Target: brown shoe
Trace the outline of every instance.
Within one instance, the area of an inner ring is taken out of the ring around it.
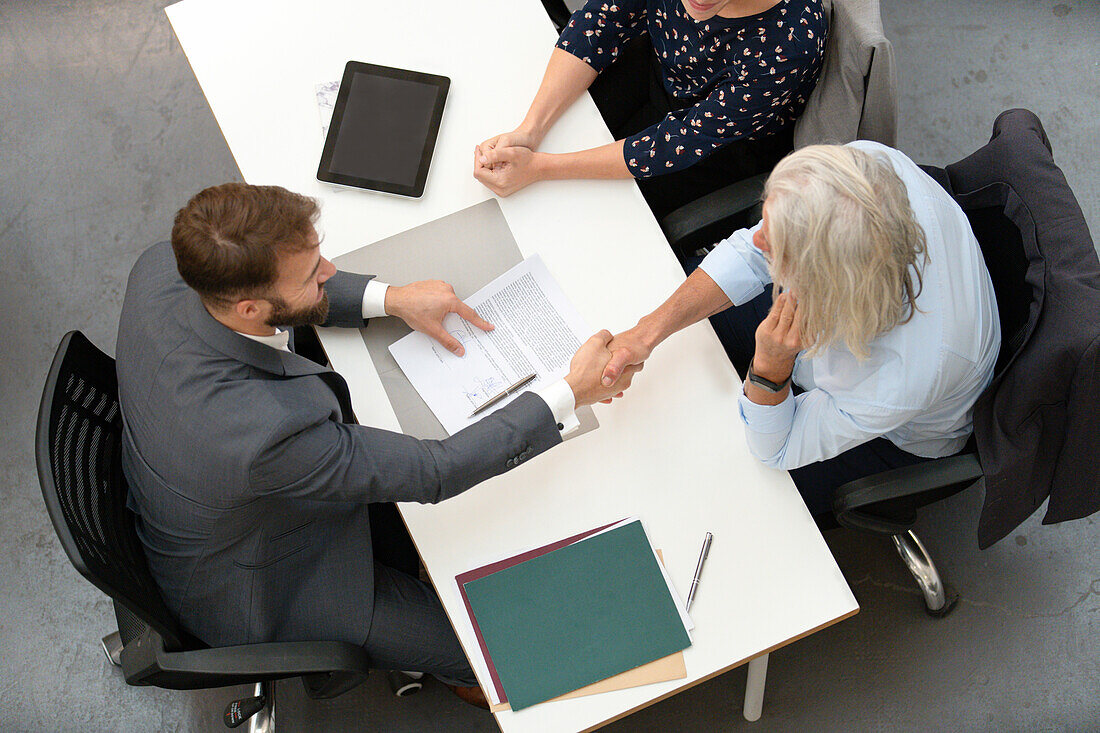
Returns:
[[[482,689],[478,686],[468,686],[446,685],[450,690],[463,701],[468,704],[488,711],[490,708],[489,704]]]

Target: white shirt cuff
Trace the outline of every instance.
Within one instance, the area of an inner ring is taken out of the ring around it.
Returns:
[[[539,388],[533,391],[543,399],[550,409],[557,427],[563,438],[581,426],[575,412],[576,399],[571,388],[563,378]]]
[[[385,296],[389,286],[388,284],[381,282],[376,279],[371,279],[367,284],[363,293],[362,306],[362,318],[367,319],[385,316]]]

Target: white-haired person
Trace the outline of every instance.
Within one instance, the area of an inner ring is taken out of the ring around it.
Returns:
[[[677,331],[709,316],[728,354],[745,379],[739,410],[751,452],[767,465],[788,470],[812,513],[827,516],[835,488],[853,479],[961,451],[971,433],[973,405],[992,377],[1001,341],[994,289],[978,245],[965,214],[946,192],[901,152],[873,142],[860,141],[845,145],[812,146],[788,155],[773,170],[765,189],[762,221],[755,228],[737,231],[713,249],[669,299],[630,330],[616,336],[603,379],[613,381],[627,364],[643,362],[657,345]]]

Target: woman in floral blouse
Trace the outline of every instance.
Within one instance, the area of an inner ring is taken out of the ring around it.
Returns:
[[[768,170],[790,149],[791,128],[815,85],[825,49],[827,22],[819,0],[713,0],[707,4],[690,0],[589,0],[570,20],[558,40],[541,85],[524,121],[513,131],[486,140],[476,148],[474,177],[502,197],[538,180],[576,178],[635,178],[658,217],[722,185]],[[607,145],[565,155],[536,152],[547,131],[580,94],[588,88],[617,140]]]

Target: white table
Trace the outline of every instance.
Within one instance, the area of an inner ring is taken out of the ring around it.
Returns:
[[[595,728],[751,660],[745,717],[759,717],[768,652],[858,612],[858,605],[786,472],[767,469],[749,455],[735,407],[741,384],[708,324],[697,324],[660,347],[623,401],[597,408],[601,427],[439,506],[402,505],[400,509],[466,652],[477,655],[477,645],[453,578],[471,567],[626,516],[640,516],[680,592],[686,595],[704,534],[714,532],[713,546],[693,610],[694,644],[685,653],[688,678],[496,714],[503,731],[574,731]],[[538,85],[556,35],[537,0],[430,1],[417,4],[339,0],[305,3],[282,0],[183,0],[166,11],[246,181],[256,184],[279,184],[322,201],[323,252],[330,258],[485,200],[492,195],[471,176],[474,144],[519,122]],[[632,181],[543,182],[499,202],[524,257],[538,252],[593,329],[623,330],[657,305],[684,279],[682,272]],[[420,201],[333,188],[314,180],[322,143],[313,87],[320,82],[339,79],[348,59],[448,75],[452,83],[425,195]],[[349,382],[356,414],[364,424],[400,429],[357,332],[332,330],[321,334],[332,364]],[[567,112],[545,141],[544,150],[576,149],[606,143],[611,137],[587,95]]]

